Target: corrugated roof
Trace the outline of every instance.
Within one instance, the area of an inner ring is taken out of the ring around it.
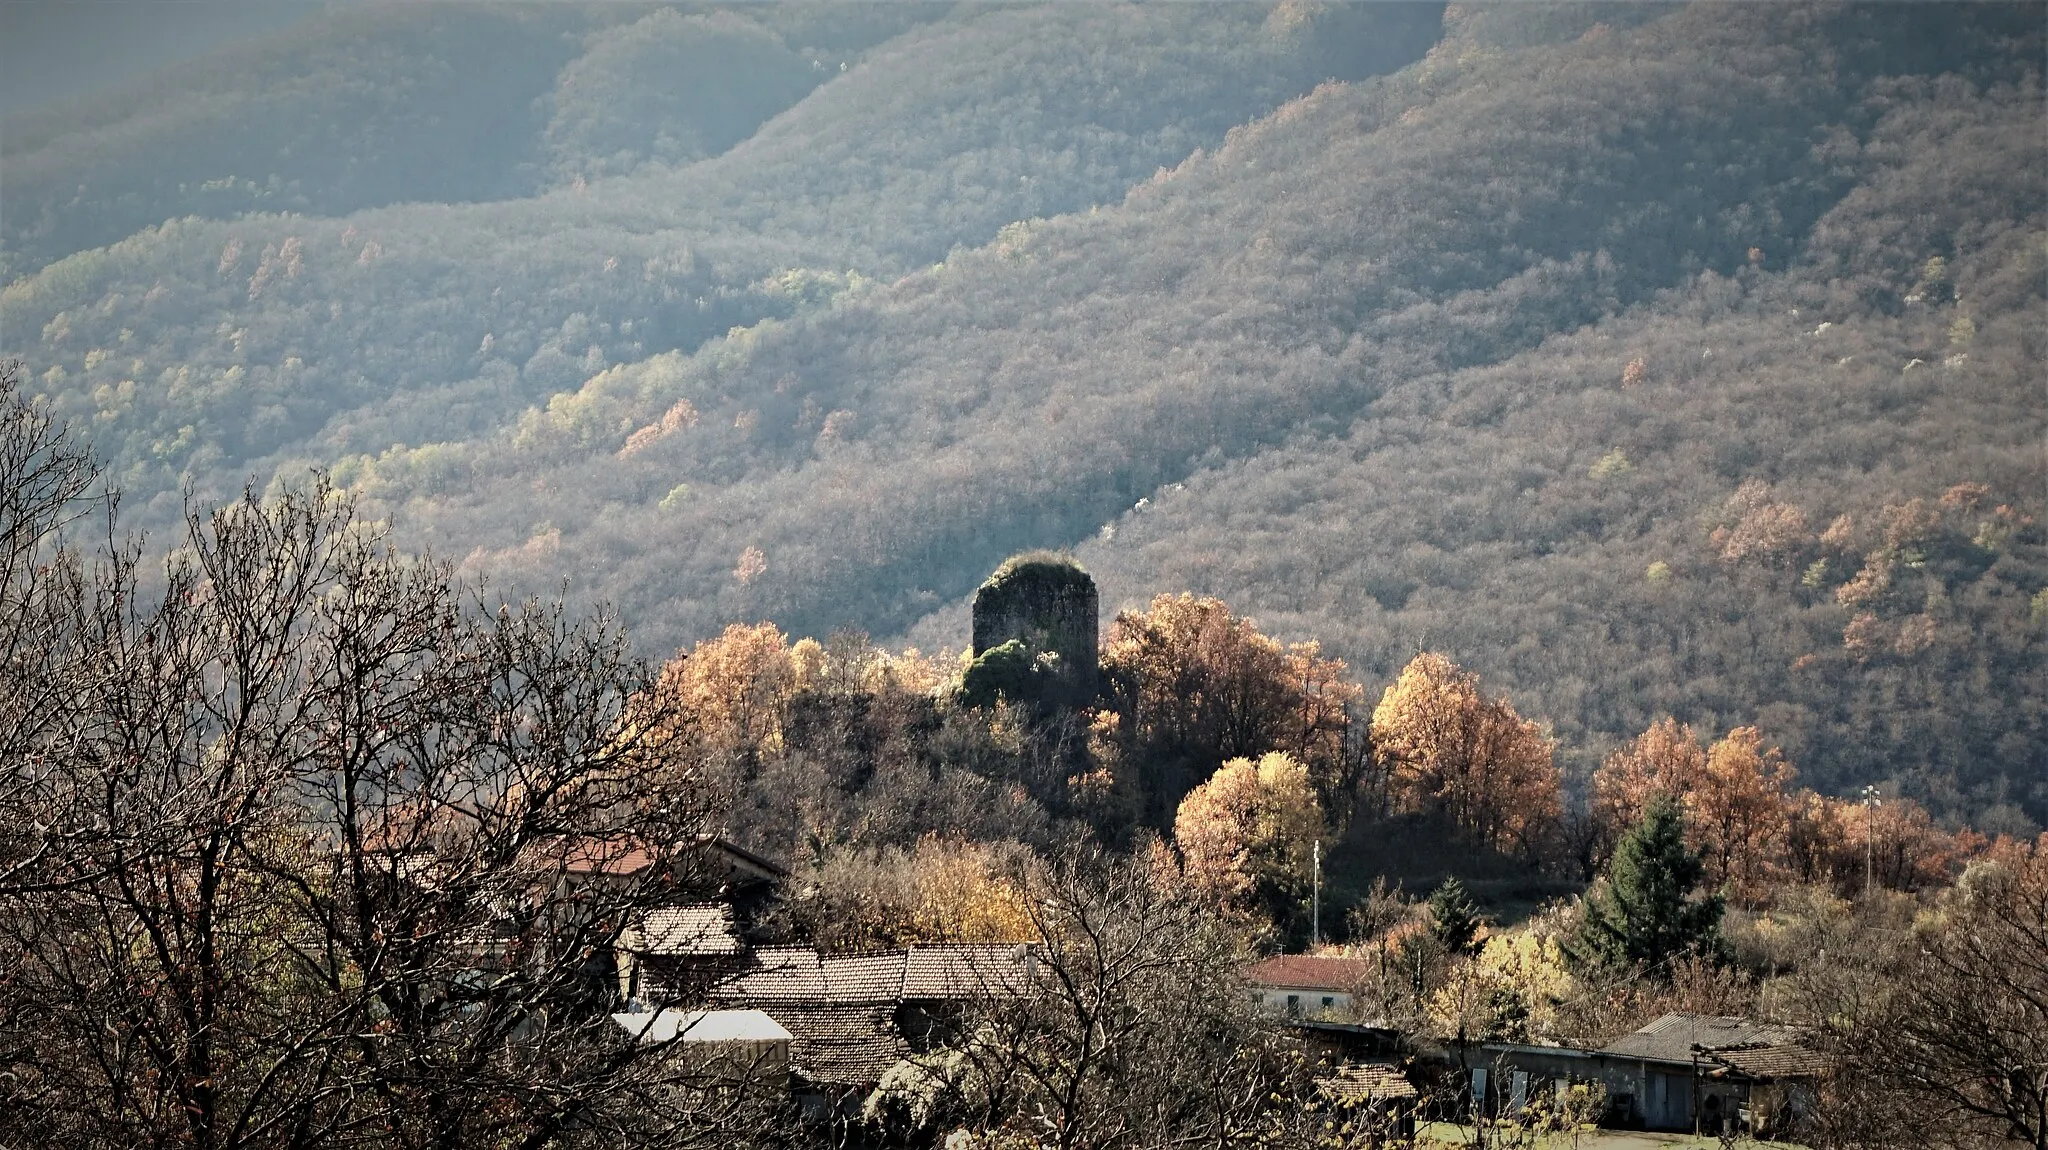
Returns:
[[[1813,1078],[1823,1076],[1832,1068],[1831,1060],[1821,1052],[1796,1043],[1766,1043],[1720,1048],[1711,1052],[1708,1057],[1748,1077],[1759,1079]]]
[[[794,1035],[767,1014],[756,1009],[697,1010],[689,1011],[665,1009],[657,1012],[612,1014],[616,1023],[646,1043],[663,1043],[671,1041],[695,1043],[790,1041]]]
[[[913,1000],[960,999],[1021,993],[1026,987],[1033,966],[1031,944],[991,943],[918,945],[910,948],[905,957],[901,997]]]
[[[1278,955],[1253,964],[1243,971],[1244,978],[1252,984],[1271,988],[1348,992],[1365,981],[1370,967],[1363,960],[1330,956]]]
[[[742,952],[742,944],[735,934],[732,910],[728,905],[712,903],[664,907],[646,912],[641,921],[636,942],[638,950],[646,954],[669,957],[731,956]]]
[[[1621,1057],[1689,1064],[1695,1060],[1694,1046],[1710,1049],[1775,1044],[1797,1044],[1802,1032],[1798,1028],[1754,1022],[1745,1018],[1674,1013],[1665,1015],[1602,1049],[1603,1053]]]
[[[1416,1097],[1419,1093],[1397,1065],[1373,1063],[1344,1067],[1331,1076],[1317,1079],[1317,1085],[1324,1094],[1336,1101],[1348,1103]]]

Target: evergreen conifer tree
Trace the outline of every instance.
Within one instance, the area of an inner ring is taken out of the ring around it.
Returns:
[[[1704,873],[1703,861],[1685,845],[1683,819],[1675,799],[1659,794],[1618,844],[1604,879],[1587,898],[1584,920],[1567,953],[1581,965],[1618,967],[1639,964],[1662,975],[1668,960],[1691,952],[1721,958],[1723,947],[1718,930],[1725,903],[1719,894],[1693,898]]]
[[[1481,922],[1477,907],[1460,881],[1452,875],[1430,896],[1431,932],[1447,953],[1454,955],[1472,951]]]

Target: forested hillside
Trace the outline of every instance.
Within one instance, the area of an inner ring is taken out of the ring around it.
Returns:
[[[223,52],[199,66],[172,69],[125,90],[9,120],[5,144],[9,208],[2,222],[10,278],[173,217],[224,219],[252,211],[332,216],[390,203],[491,200],[527,196],[554,182],[630,168],[645,160],[684,161],[729,148],[877,43],[944,12],[937,4],[893,5],[758,5],[735,10],[617,5],[394,6],[344,10],[268,41]]]
[[[2048,556],[2043,456],[2048,190],[2039,5],[1342,6],[1338,5],[395,9],[333,18],[225,67],[9,129],[0,340],[55,406],[96,438],[145,523],[167,523],[183,500],[325,465],[415,541],[515,581],[615,602],[652,652],[764,617],[800,634],[854,627],[934,648],[966,641],[963,597],[1003,555],[1030,545],[1076,549],[1115,608],[1181,588],[1218,596],[1280,636],[1317,637],[1365,683],[1385,682],[1421,647],[1447,652],[1553,729],[1581,769],[1665,713],[1712,732],[1755,723],[1824,791],[1883,781],[1992,831],[2048,820]]]

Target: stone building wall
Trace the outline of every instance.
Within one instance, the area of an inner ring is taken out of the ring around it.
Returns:
[[[1096,695],[1099,672],[1099,594],[1091,576],[1069,558],[1050,554],[1022,555],[1005,562],[977,591],[973,606],[973,651],[977,657],[1012,640],[1020,641],[1039,662],[1049,680],[1045,701],[1081,706]]]

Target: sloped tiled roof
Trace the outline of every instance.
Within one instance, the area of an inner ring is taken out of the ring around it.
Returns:
[[[1418,1091],[1398,1066],[1374,1063],[1344,1067],[1332,1075],[1317,1080],[1318,1087],[1327,1096],[1339,1102],[1349,1103],[1417,1097]]]
[[[1369,967],[1363,960],[1330,956],[1278,955],[1251,965],[1243,971],[1244,978],[1254,985],[1278,989],[1297,989],[1346,992],[1365,981]]]
[[[892,1010],[886,1006],[794,1005],[770,1009],[773,1018],[793,1035],[791,1057],[798,1074],[815,1083],[831,1085],[872,1085],[892,1066],[911,1052],[894,1023]]]
[[[735,933],[731,908],[725,904],[711,903],[664,907],[649,911],[643,916],[636,941],[638,949],[647,954],[668,957],[728,956],[739,954],[743,948]]]
[[[697,835],[688,845],[692,848],[717,856],[729,870],[744,873],[752,877],[777,882],[787,879],[788,871],[783,866],[768,858],[721,837],[706,833]]]
[[[711,991],[711,997],[720,1002],[769,1004],[778,1002],[823,1003],[827,1000],[826,986],[818,954],[809,948],[779,947],[757,949],[738,971]]]
[[[1603,1048],[1602,1052],[1610,1055],[1647,1060],[1689,1064],[1694,1061],[1694,1046],[1710,1050],[1733,1047],[1798,1043],[1802,1033],[1798,1028],[1754,1022],[1745,1018],[1674,1013],[1662,1016],[1638,1030]]]
[[[825,1000],[835,1004],[896,1003],[902,996],[906,955],[902,950],[864,954],[820,956],[819,961],[825,985]]]
[[[994,943],[917,945],[906,952],[901,996],[909,1000],[967,999],[990,995],[1017,994],[1024,990],[1033,964],[1030,944]]]
[[[1797,1043],[1760,1043],[1715,1049],[1707,1057],[1748,1077],[1765,1080],[1820,1077],[1828,1072],[1832,1064],[1825,1054]]]
[[[625,877],[639,874],[655,866],[656,853],[643,841],[634,837],[564,836],[530,845],[528,853],[533,859],[560,867],[569,874]]]
[[[748,953],[739,968],[709,991],[716,1002],[736,1005],[833,1007],[844,1006],[893,1006],[904,1001],[958,1000],[1023,991],[1032,963],[1030,948],[1016,944],[948,944],[860,954],[823,955],[804,947],[763,948]]]

